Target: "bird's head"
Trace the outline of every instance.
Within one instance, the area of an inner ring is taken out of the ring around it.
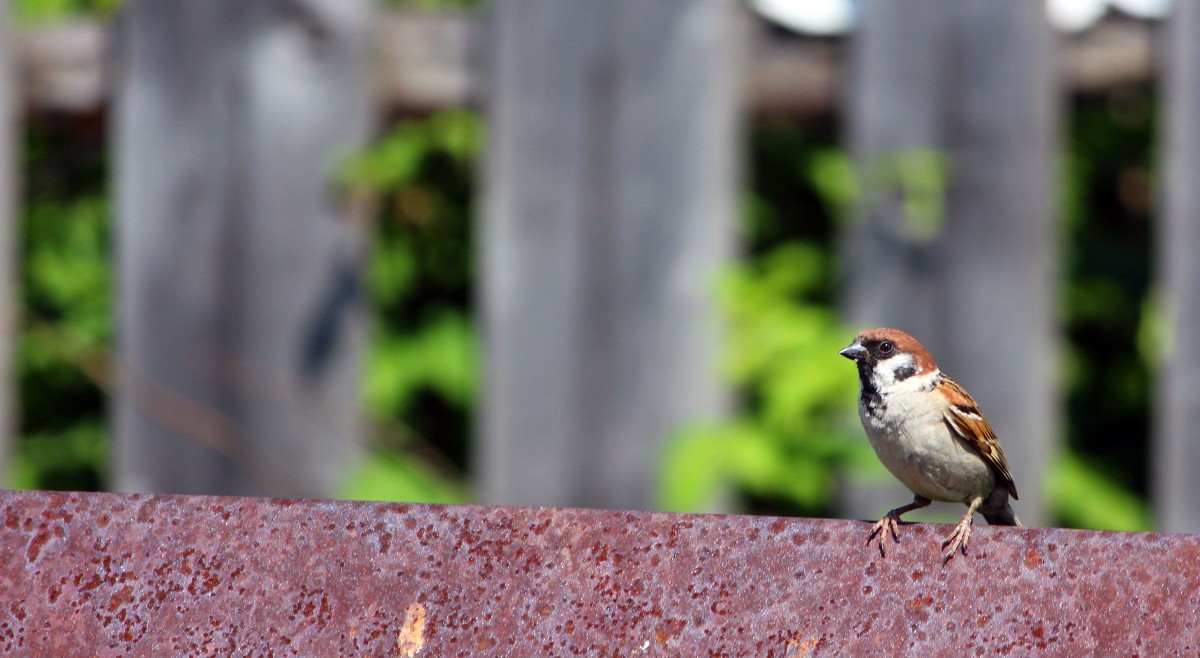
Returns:
[[[912,336],[900,330],[891,328],[875,328],[862,331],[852,343],[838,353],[856,362],[860,376],[865,381],[869,381],[878,387],[902,381],[914,376],[927,374],[937,370],[937,366],[929,352]]]

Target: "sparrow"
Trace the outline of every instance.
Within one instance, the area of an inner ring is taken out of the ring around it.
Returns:
[[[961,386],[941,372],[929,352],[913,337],[899,329],[877,328],[863,331],[840,354],[856,363],[860,383],[859,414],[869,442],[883,465],[915,495],[912,503],[891,510],[872,527],[866,543],[877,537],[881,556],[885,556],[885,542],[889,533],[897,544],[901,514],[929,506],[931,501],[960,502],[968,506],[966,514],[942,544],[944,565],[960,550],[965,556],[975,511],[979,511],[990,525],[1022,526],[1009,503],[1009,498],[1018,499],[1017,489],[996,434],[974,400]]]

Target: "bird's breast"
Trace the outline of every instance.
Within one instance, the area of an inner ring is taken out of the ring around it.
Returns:
[[[945,423],[942,409],[920,398],[921,394],[905,395],[885,395],[876,400],[861,399],[859,407],[861,420],[872,448],[886,468],[912,492],[933,500],[952,502],[966,502],[976,495],[987,495],[995,486],[994,474],[981,456],[954,434]]]

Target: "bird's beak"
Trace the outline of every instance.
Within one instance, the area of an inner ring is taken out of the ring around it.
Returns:
[[[839,352],[839,354],[853,361],[860,361],[867,357],[867,350],[859,342],[854,342]]]

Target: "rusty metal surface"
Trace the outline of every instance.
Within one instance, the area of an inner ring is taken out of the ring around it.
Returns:
[[[938,544],[948,525],[904,525],[900,543],[883,558],[863,544],[867,523],[743,516],[699,516],[560,509],[497,508],[195,497],[7,492],[0,494],[0,654],[132,656],[742,656],[771,657],[883,655],[957,656],[1196,655],[1200,647],[1200,536],[977,527],[970,554],[940,566]]]

